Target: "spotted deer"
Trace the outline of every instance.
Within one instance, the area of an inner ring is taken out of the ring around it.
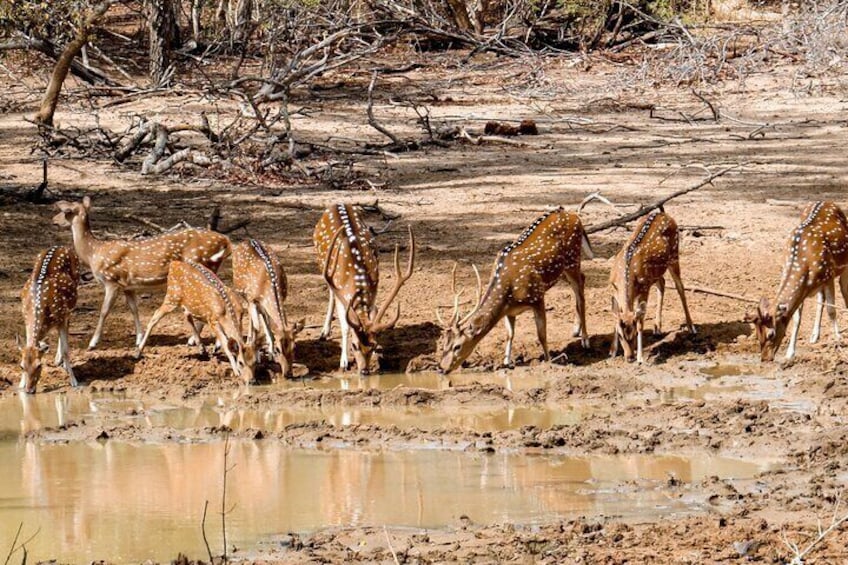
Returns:
[[[664,273],[669,272],[681,300],[688,329],[693,334],[697,333],[690,316],[680,272],[678,228],[676,222],[660,208],[655,210],[640,220],[626,243],[614,258],[609,281],[612,293],[612,310],[615,322],[610,357],[616,357],[620,345],[626,360],[632,361],[635,353],[636,362],[643,363],[643,328],[649,291],[652,286],[657,286],[657,307],[653,333],[660,334],[662,326],[662,310],[665,288]]]
[[[51,329],[56,328],[59,338],[55,361],[57,366],[61,363],[68,374],[72,387],[78,385],[71,365],[68,338],[68,328],[70,316],[77,303],[77,288],[79,280],[79,267],[77,255],[70,248],[54,246],[38,255],[31,275],[21,292],[22,311],[26,329],[26,340],[23,344],[18,336],[16,341],[21,353],[21,363],[22,375],[19,387],[28,393],[34,393],[42,371],[41,357],[49,348],[43,340]]]
[[[816,319],[810,341],[814,343],[819,340],[823,309],[825,302],[833,327],[833,338],[840,339],[836,316],[835,299],[835,280],[839,279],[841,293],[848,306],[848,221],[840,208],[832,202],[819,201],[806,205],[801,216],[801,223],[792,231],[788,243],[787,257],[784,265],[775,303],[773,309],[767,298],[762,298],[756,313],[747,315],[746,320],[754,324],[760,347],[762,361],[773,361],[785,335],[789,320],[793,317],[793,328],[785,355],[786,360],[794,358],[804,301],[809,297],[817,293]]]
[[[241,377],[246,384],[250,384],[254,377],[255,359],[254,343],[244,341],[241,329],[243,310],[236,294],[229,290],[213,271],[202,265],[193,262],[171,261],[168,272],[166,295],[163,304],[154,312],[136,352],[136,358],[140,358],[145,345],[153,329],[164,316],[181,307],[191,332],[199,346],[202,355],[206,351],[201,341],[196,320],[200,320],[210,325],[225,353],[236,376]]]
[[[340,323],[342,342],[341,347],[340,368],[345,371],[349,366],[348,349],[348,334],[351,329],[353,334],[350,345],[359,373],[365,375],[369,373],[370,361],[376,347],[378,334],[396,325],[400,315],[400,307],[398,303],[394,316],[386,322],[382,321],[401,288],[412,276],[416,251],[414,234],[409,227],[409,255],[406,270],[401,272],[397,246],[394,255],[395,277],[394,285],[382,305],[377,308],[377,293],[379,281],[379,265],[376,245],[370,230],[353,206],[340,204],[329,207],[324,213],[314,229],[313,239],[323,277],[329,289],[329,300],[326,317],[320,336],[323,340],[329,335],[334,311]]]
[[[248,341],[256,344],[257,335],[264,335],[267,346],[271,348],[274,358],[280,365],[284,377],[291,377],[294,352],[294,341],[296,334],[303,330],[303,321],[289,326],[283,306],[287,295],[287,280],[285,272],[276,255],[260,241],[251,239],[233,247],[232,253],[234,290],[242,295],[248,303],[250,318]]]
[[[504,365],[512,365],[512,350],[516,316],[526,310],[533,310],[538,339],[542,347],[545,360],[550,360],[546,334],[545,293],[563,276],[570,285],[575,296],[576,308],[573,336],[580,337],[584,348],[590,347],[586,328],[584,291],[585,277],[581,271],[581,250],[591,259],[593,255],[588,238],[578,214],[567,211],[560,207],[545,214],[537,219],[512,243],[502,249],[496,259],[487,289],[477,301],[475,308],[463,318],[459,312],[459,293],[454,290],[454,311],[449,323],[444,328],[440,343],[442,355],[439,367],[442,372],[447,373],[456,369],[501,319],[505,318],[507,337]]]
[[[162,288],[166,283],[169,263],[173,260],[183,260],[196,262],[216,271],[231,251],[228,237],[213,231],[204,229],[187,229],[136,240],[101,240],[96,238],[91,230],[89,216],[91,204],[90,198],[86,196],[81,202],[60,201],[56,204],[60,211],[53,219],[54,224],[61,227],[71,226],[75,250],[81,261],[90,268],[95,278],[104,286],[105,294],[97,325],[88,347],[92,349],[97,346],[101,338],[105,320],[112,308],[119,291],[123,292],[134,319],[137,345],[142,337],[142,326],[138,313],[136,291]]]

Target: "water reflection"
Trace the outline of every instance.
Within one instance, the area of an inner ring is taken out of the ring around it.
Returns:
[[[344,525],[382,525],[432,528],[453,524],[464,514],[479,522],[531,523],[569,516],[605,514],[646,517],[691,509],[682,500],[670,497],[661,488],[670,473],[683,481],[696,481],[712,475],[728,478],[748,478],[765,468],[762,464],[706,456],[556,457],[475,454],[440,451],[374,452],[289,450],[274,442],[233,442],[230,457],[229,502],[236,505],[227,520],[230,540],[245,549],[275,534]],[[209,540],[220,549],[220,521],[215,513],[220,509],[223,453],[222,444],[136,445],[110,441],[71,445],[47,445],[0,441],[0,463],[4,479],[0,485],[0,529],[8,538],[22,520],[28,529],[41,528],[39,536],[28,546],[31,561],[56,557],[73,563],[105,557],[118,562],[173,558],[179,550],[196,557],[205,555],[199,525],[205,500],[210,500]],[[622,486],[621,481],[641,481],[639,488]],[[7,547],[12,539],[0,539]]]
[[[369,425],[415,427],[423,430],[458,429],[481,432],[511,430],[530,425],[544,428],[578,423],[587,411],[597,409],[587,404],[555,408],[462,406],[447,410],[440,407],[413,407],[397,406],[363,407],[329,406],[322,407],[258,409],[239,407],[226,398],[210,398],[195,407],[179,406],[133,400],[105,394],[59,393],[0,397],[0,436],[10,437],[48,427],[61,426],[84,420],[106,426],[129,422],[150,427],[169,427],[177,429],[197,429],[226,426],[234,430],[260,429],[271,432],[282,431],[286,426],[311,422],[324,422],[336,426]]]

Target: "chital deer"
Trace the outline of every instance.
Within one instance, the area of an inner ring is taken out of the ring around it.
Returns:
[[[20,387],[28,393],[34,393],[42,371],[41,357],[47,350],[47,344],[42,341],[53,327],[57,329],[59,338],[55,361],[56,365],[62,364],[68,374],[72,387],[78,385],[72,369],[69,352],[68,329],[70,315],[76,305],[79,276],[78,258],[73,251],[65,247],[54,246],[38,255],[30,278],[21,291],[22,311],[26,328],[26,341],[22,344],[17,340],[21,355],[21,363],[22,375]]]
[[[205,353],[205,349],[201,341],[196,320],[208,323],[215,334],[225,353],[236,376],[242,378],[247,385],[253,380],[255,364],[255,351],[253,343],[245,342],[241,331],[243,310],[237,296],[227,288],[214,272],[202,265],[190,262],[172,261],[169,266],[166,295],[163,304],[154,312],[136,352],[136,358],[140,358],[144,347],[153,329],[164,316],[181,307],[192,334],[199,345],[201,353]]]
[[[89,349],[95,348],[101,339],[104,322],[114,304],[118,291],[122,291],[134,318],[137,345],[142,337],[142,325],[139,318],[136,295],[136,291],[160,288],[166,284],[169,263],[173,260],[183,260],[196,262],[216,271],[230,252],[230,245],[227,237],[214,231],[203,229],[188,229],[136,240],[99,240],[92,234],[89,218],[91,202],[87,196],[79,203],[61,201],[56,204],[60,211],[52,221],[56,226],[71,227],[76,252],[82,262],[90,268],[95,278],[104,286],[105,294],[95,332],[89,344]]]
[[[454,371],[468,357],[477,345],[501,319],[505,319],[508,336],[503,364],[512,365],[512,349],[516,316],[529,308],[534,313],[538,338],[546,360],[550,359],[546,336],[545,294],[561,277],[565,277],[574,292],[576,308],[573,336],[579,336],[584,349],[590,347],[586,328],[584,288],[585,277],[581,271],[581,249],[592,259],[593,254],[585,231],[579,216],[560,207],[545,214],[534,222],[512,243],[507,246],[498,254],[488,286],[481,299],[478,292],[477,306],[462,319],[459,312],[459,294],[454,290],[454,311],[449,323],[445,328],[440,343],[442,357],[439,366],[442,372]]]
[[[811,342],[815,343],[819,338],[823,306],[827,304],[828,314],[833,324],[833,335],[836,340],[840,338],[836,317],[834,283],[839,278],[841,293],[848,306],[848,221],[840,208],[832,202],[819,201],[807,205],[802,212],[800,224],[792,231],[788,244],[788,251],[774,308],[766,298],[762,299],[756,314],[746,316],[746,320],[754,324],[760,345],[762,361],[773,361],[784,337],[790,317],[794,317],[792,332],[785,356],[787,360],[794,358],[804,301],[814,294],[818,294],[816,317]]]
[[[410,226],[409,231],[409,257],[405,272],[401,272],[397,246],[394,255],[395,277],[394,285],[381,307],[377,308],[377,292],[379,281],[378,257],[372,234],[353,206],[338,204],[327,209],[315,227],[313,239],[322,273],[329,289],[329,305],[320,338],[325,338],[329,335],[334,309],[340,323],[342,338],[340,368],[345,371],[348,367],[348,333],[352,330],[351,348],[360,375],[368,374],[371,358],[376,347],[378,334],[396,324],[400,315],[399,303],[394,316],[386,322],[382,321],[392,302],[413,272],[415,255],[415,239]]]
[[[251,239],[233,247],[232,256],[234,289],[244,297],[248,304],[250,316],[250,330],[247,341],[254,343],[260,334],[265,336],[267,346],[271,348],[275,360],[279,363],[284,377],[291,377],[295,335],[303,329],[303,321],[289,326],[283,307],[287,294],[287,280],[285,272],[276,255],[260,241]]]
[[[682,303],[687,326],[692,334],[696,333],[690,314],[680,273],[678,228],[674,220],[661,209],[657,209],[641,219],[623,248],[615,256],[610,276],[610,283],[612,294],[612,309],[615,321],[613,336],[610,352],[611,357],[615,357],[621,344],[625,359],[632,362],[635,350],[637,362],[643,363],[643,328],[649,291],[652,286],[656,286],[658,299],[654,331],[655,335],[660,333],[662,325],[662,310],[665,288],[665,271],[670,273]]]

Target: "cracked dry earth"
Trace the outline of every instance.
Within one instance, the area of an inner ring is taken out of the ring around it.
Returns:
[[[30,561],[168,561],[180,553],[208,561],[201,533],[203,506],[208,500],[207,534],[213,553],[221,554],[222,469],[228,464],[228,554],[237,559],[266,563],[367,562],[689,563],[786,562],[815,539],[817,522],[829,526],[848,476],[846,352],[826,331],[820,344],[802,343],[792,364],[761,364],[751,327],[742,321],[747,304],[699,293],[687,296],[699,334],[682,332],[683,312],[673,291],[667,294],[664,333],[648,337],[648,360],[641,366],[607,358],[612,325],[607,283],[609,261],[629,233],[619,228],[591,235],[596,257],[583,263],[592,349],[585,353],[569,332],[574,302],[565,284],[549,292],[548,340],[559,361],[542,363],[529,316],[518,318],[515,369],[499,368],[506,332],[500,325],[483,341],[465,369],[446,378],[432,373],[439,330],[432,311],[450,302],[450,267],[459,260],[459,283],[472,287],[471,263],[489,266],[497,251],[551,205],[573,206],[598,189],[622,210],[592,204],[583,211],[584,224],[593,225],[701,180],[704,171],[686,164],[745,166],[665,206],[680,226],[683,282],[756,298],[775,293],[787,237],[806,201],[829,198],[845,206],[845,102],[838,85],[823,82],[800,95],[791,92],[792,67],[780,67],[711,89],[725,117],[718,122],[651,119],[646,102],[673,111],[696,112],[702,104],[683,88],[614,88],[620,68],[600,63],[587,72],[550,60],[544,69],[556,95],[528,97],[521,63],[492,60],[474,67],[457,67],[435,57],[423,69],[386,80],[386,90],[411,95],[426,87],[437,93],[431,117],[481,126],[477,118],[536,119],[541,133],[512,144],[459,145],[361,161],[356,167],[383,185],[377,190],[350,192],[318,186],[236,187],[218,181],[141,178],[135,169],[69,159],[52,164],[50,190],[63,199],[92,196],[94,231],[127,236],[140,230],[129,214],[169,226],[182,219],[202,224],[214,203],[223,203],[225,218],[250,217],[249,232],[277,250],[289,275],[288,313],[308,324],[296,347],[301,378],[239,390],[223,358],[203,359],[187,347],[180,317],[167,318],[159,327],[143,360],[133,360],[129,312],[119,303],[109,319],[101,348],[85,351],[102,295],[96,284],[85,285],[71,327],[72,356],[81,389],[71,390],[61,369],[48,368],[35,397],[18,396],[15,334],[22,332],[18,294],[38,250],[71,238],[50,225],[52,208],[2,196],[0,274],[0,366],[4,465],[3,545],[22,521],[24,533],[41,529],[28,545]],[[324,207],[337,201],[374,202],[403,217],[379,239],[387,273],[389,249],[406,241],[405,224],[413,224],[420,244],[415,274],[401,292],[402,322],[383,339],[382,374],[361,378],[336,374],[338,329],[329,342],[316,339],[327,296],[310,248],[312,228]],[[351,79],[339,93],[302,93],[320,112],[293,125],[306,140],[334,135],[379,141],[365,122],[361,80]],[[41,171],[28,149],[34,138],[24,108],[0,116],[0,184],[5,190],[38,184]],[[165,120],[203,108],[204,101],[185,94],[125,104],[120,112],[156,111]],[[848,531],[838,526],[806,556],[804,563],[845,563]],[[403,109],[386,104],[377,108],[385,125],[407,136],[419,135]],[[63,123],[86,123],[86,109],[70,101],[59,109]],[[162,297],[155,293],[141,299],[143,318],[149,316]],[[103,110],[103,123],[120,123],[121,115]],[[812,308],[807,309],[801,339],[809,335]],[[748,136],[765,122],[764,135]]]

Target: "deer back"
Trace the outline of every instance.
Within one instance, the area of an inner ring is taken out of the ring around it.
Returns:
[[[268,300],[276,313],[281,315],[282,307],[287,295],[287,280],[285,272],[276,255],[260,241],[251,239],[233,247],[232,257],[233,267],[233,286],[235,290],[243,295],[247,301],[258,303],[264,300]]]
[[[669,265],[679,262],[679,243],[677,223],[662,210],[656,210],[640,220],[625,245],[616,255],[610,277],[610,282],[620,307],[629,311],[637,299],[644,300],[651,286],[663,277]]]
[[[313,238],[317,253],[319,266],[323,271],[328,253],[332,253],[336,256],[330,260],[331,280],[338,293],[346,300],[353,303],[351,308],[364,320],[369,319],[372,311],[376,308],[376,297],[379,280],[379,266],[376,246],[370,230],[353,206],[338,204],[327,209],[315,227]],[[330,249],[335,233],[341,230],[334,249]]]
[[[840,275],[848,265],[848,221],[840,208],[832,202],[818,201],[807,205],[801,215],[802,222],[792,231],[788,244],[787,258],[784,264],[776,306],[793,312],[806,297],[814,292],[823,284]]]
[[[166,300],[180,305],[194,316],[210,324],[220,323],[228,337],[237,337],[241,344],[241,322],[243,310],[236,297],[213,271],[202,265],[193,262],[171,261],[168,274]]]
[[[21,292],[23,315],[32,341],[39,341],[52,328],[64,322],[76,306],[79,277],[79,261],[74,251],[66,247],[54,246],[38,255],[31,275]]]
[[[489,284],[480,302],[480,307],[485,309],[500,296],[511,302],[534,303],[542,299],[544,295],[566,271],[580,271],[581,249],[589,249],[585,231],[579,216],[575,213],[559,208],[546,213],[537,219],[513,242],[500,251],[495,261]]]
[[[96,247],[90,258],[90,267],[98,279],[113,282],[127,288],[160,286],[166,282],[170,262],[176,260],[193,262],[217,270],[230,251],[229,239],[220,233],[204,229],[187,229],[137,240],[126,240],[103,241]]]

